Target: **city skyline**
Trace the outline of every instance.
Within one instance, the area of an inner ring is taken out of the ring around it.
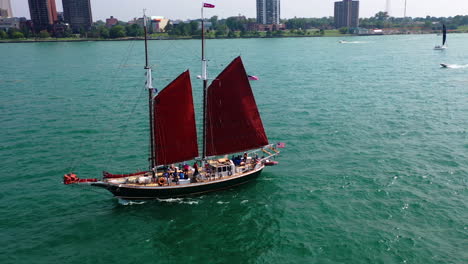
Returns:
[[[166,1],[158,0],[137,0],[133,1],[123,0],[102,0],[98,1],[92,0],[91,2],[94,21],[100,20],[104,20],[112,15],[120,20],[127,21],[140,16],[143,8],[147,8],[147,13],[151,15],[158,15],[173,19],[195,19],[199,17],[201,1],[185,0],[174,0],[168,5]],[[448,0],[443,2],[439,0],[408,0],[407,12],[407,16],[414,17],[436,16],[437,17],[445,16],[468,15],[468,1],[464,0]],[[337,0],[290,0],[281,2],[281,18],[284,19],[295,17],[323,17],[333,16],[334,12],[334,2]],[[218,15],[220,18],[224,18],[241,14],[252,19],[256,17],[256,0],[241,0],[235,1],[207,0],[208,2],[216,5],[216,8],[206,12],[206,16]],[[360,17],[371,17],[377,12],[386,10],[387,0],[360,0],[361,4]],[[11,2],[14,16],[30,18],[28,4],[28,0],[16,0]],[[390,16],[403,17],[404,11],[404,0],[391,0]],[[63,10],[61,0],[57,0],[57,8],[61,13]],[[112,1],[112,5],[108,4]],[[460,10],[467,10],[463,12]]]

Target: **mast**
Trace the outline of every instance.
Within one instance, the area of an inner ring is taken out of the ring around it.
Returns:
[[[405,0],[404,13],[404,18],[406,18],[407,12],[407,0]]]
[[[203,133],[202,154],[202,159],[205,160],[206,158],[206,122],[207,116],[206,118],[207,113],[206,109],[207,103],[207,88],[208,84],[207,67],[207,62],[205,56],[205,37],[204,22],[204,18],[203,11],[204,7],[203,5],[201,9],[202,27],[202,69],[203,91]]]
[[[150,139],[150,150],[149,161],[150,171],[152,171],[154,177],[154,172],[153,168],[156,166],[155,162],[154,139],[153,135],[154,131],[153,118],[153,97],[152,74],[152,70],[149,65],[148,54],[148,47],[147,28],[147,24],[145,10],[143,10],[144,16],[143,15],[144,25],[144,31],[145,55],[145,59],[146,79],[146,87],[148,91],[148,103],[149,117]]]

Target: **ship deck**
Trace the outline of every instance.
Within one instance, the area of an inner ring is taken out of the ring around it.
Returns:
[[[119,184],[128,186],[139,187],[174,187],[179,186],[194,185],[203,183],[207,183],[216,182],[238,177],[249,173],[255,170],[255,166],[251,164],[247,164],[249,165],[237,166],[236,165],[236,169],[242,172],[234,173],[229,176],[224,176],[220,177],[216,176],[206,176],[207,172],[203,170],[200,171],[199,175],[196,182],[191,182],[190,178],[192,178],[194,173],[193,171],[189,171],[188,175],[188,179],[179,179],[178,183],[172,180],[168,180],[164,185],[159,185],[157,181],[158,178],[163,177],[163,172],[158,172],[156,177],[149,183],[138,183],[138,178],[145,177],[145,174],[127,177],[120,178],[106,179],[103,181],[113,184]],[[150,175],[146,174],[146,177],[151,177]]]

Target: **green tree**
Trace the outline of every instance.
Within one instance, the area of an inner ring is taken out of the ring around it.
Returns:
[[[196,33],[198,30],[199,26],[199,22],[197,21],[191,21],[190,24],[190,31],[189,35],[196,35]]]
[[[112,38],[121,38],[126,36],[126,34],[125,27],[120,25],[115,25],[117,26],[112,27],[109,33],[111,39]]]
[[[88,32],[82,27],[81,26],[79,30],[80,38],[87,38],[88,36]]]
[[[32,36],[33,35],[29,27],[27,26],[22,26],[20,30],[26,38],[28,38]]]
[[[217,31],[216,29],[216,34],[215,34],[217,38],[220,37],[225,37],[227,34],[227,26],[225,25],[219,25]]]
[[[6,39],[7,38],[7,34],[6,33],[4,30],[0,30],[0,39]]]
[[[89,33],[87,34],[89,38],[100,38],[100,32],[98,28],[96,27],[92,27],[90,31],[91,32],[87,32]]]
[[[99,32],[100,37],[106,39],[110,37],[110,34],[109,29],[104,26],[99,26]]]
[[[171,32],[173,30],[174,26],[173,27],[172,23],[168,22],[170,23],[167,23],[166,27],[164,29],[165,32]]]
[[[277,30],[273,32],[273,36],[277,37],[281,37],[285,35],[284,31],[278,30]]]
[[[50,38],[50,34],[45,30],[43,30],[39,32],[38,37],[41,38]]]
[[[430,21],[426,21],[424,24],[424,28],[429,29],[433,28],[432,27],[432,22]]]
[[[381,11],[377,13],[376,13],[374,17],[379,21],[384,21],[388,19],[389,17],[388,13],[387,12],[383,12]]]
[[[102,20],[97,20],[99,21],[94,22],[94,26],[98,27],[103,26],[105,26],[106,23]]]
[[[127,24],[125,27],[126,35],[129,36],[135,37],[139,36],[143,36],[144,34],[144,30],[137,24]]]
[[[343,27],[339,29],[339,32],[342,34],[347,34],[349,30],[347,27]]]
[[[237,16],[233,17],[230,17],[225,20],[225,23],[228,28],[232,31],[234,31],[245,30],[247,27],[247,20],[245,17],[241,16]]]
[[[11,38],[15,39],[19,39],[24,38],[24,36],[22,32],[16,31],[12,33]]]
[[[65,31],[64,30],[63,37],[67,38],[71,37],[73,33],[71,29],[69,28],[68,27]]]
[[[182,28],[181,29],[182,35],[184,36],[188,36],[192,35],[192,27],[190,23],[184,23]]]
[[[212,29],[217,29],[219,23],[218,22],[218,16],[213,16],[208,20],[210,21],[212,25]]]
[[[240,36],[241,31],[229,31],[228,35],[226,36],[229,38],[239,38]]]

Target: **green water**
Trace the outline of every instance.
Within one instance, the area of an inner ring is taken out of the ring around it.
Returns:
[[[449,35],[449,49],[443,52],[431,50],[440,39],[434,35],[349,38],[360,43],[339,44],[337,38],[319,38],[208,40],[210,73],[213,77],[236,56],[241,55],[249,73],[259,76],[260,80],[252,84],[270,142],[285,141],[287,145],[279,159],[280,166],[267,168],[259,179],[239,188],[189,199],[179,199],[124,205],[104,190],[61,185],[62,175],[72,170],[82,177],[98,177],[103,169],[118,174],[146,168],[147,149],[146,94],[144,90],[143,42],[108,42],[0,44],[0,165],[0,263],[468,263],[468,68],[468,35]],[[187,68],[192,71],[197,110],[200,110],[200,85],[199,41],[150,41],[151,64],[155,67],[155,86],[162,87]],[[459,65],[450,69],[440,69],[441,62]]]

